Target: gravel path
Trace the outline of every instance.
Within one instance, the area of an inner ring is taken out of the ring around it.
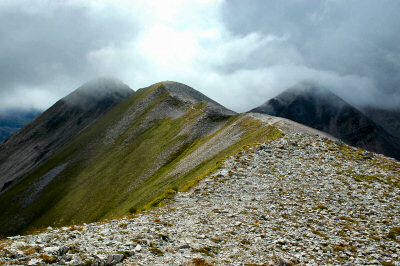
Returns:
[[[179,193],[162,207],[127,218],[99,223],[53,229],[34,235],[11,237],[0,242],[0,264],[29,264],[34,265],[42,263],[72,264],[170,265],[206,265],[210,264],[243,265],[288,265],[292,264],[313,265],[335,264],[356,265],[400,265],[400,163],[386,157],[343,145],[338,145],[324,137],[299,133],[287,133],[284,138],[258,145],[227,159],[223,167],[204,179],[187,193]]]

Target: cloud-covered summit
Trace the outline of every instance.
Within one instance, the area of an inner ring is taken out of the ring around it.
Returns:
[[[304,75],[304,78],[311,78],[332,87],[346,98],[353,102],[360,103],[377,101],[377,104],[389,104],[394,106],[400,103],[400,20],[398,15],[400,10],[400,2],[391,0],[379,1],[342,1],[338,0],[310,1],[306,0],[284,1],[253,2],[249,4],[242,1],[233,0],[225,3],[222,9],[225,24],[230,31],[237,35],[246,35],[252,33],[269,36],[280,36],[285,40],[278,46],[263,49],[254,57],[247,61],[247,67],[252,68],[271,67],[279,65],[284,65],[290,68],[295,75]],[[292,73],[287,72],[289,80]]]
[[[116,44],[129,40],[136,33],[136,28],[132,19],[118,9],[111,7],[96,7],[85,1],[57,1],[41,0],[33,2],[27,0],[9,1],[5,0],[0,5],[0,62],[0,109],[19,106],[27,108],[36,107],[45,108],[84,82],[97,75],[96,64],[87,59],[91,52],[109,45]]]
[[[180,0],[161,1],[125,0],[108,1],[80,0],[54,1],[40,0],[33,2],[25,0],[14,1],[6,0],[0,3],[0,34],[6,38],[0,38],[0,109],[20,107],[47,107],[86,81],[98,76],[114,76],[136,89],[161,80],[176,80],[191,86],[235,111],[245,111],[255,107],[287,88],[303,80],[313,80],[328,88],[352,104],[361,105],[365,104],[389,107],[400,105],[400,2],[393,0],[376,1],[312,0],[277,1],[201,0],[186,1]]]

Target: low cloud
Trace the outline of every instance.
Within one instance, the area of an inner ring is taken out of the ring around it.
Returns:
[[[375,1],[371,0],[361,1],[323,0],[268,1],[268,3],[254,1],[250,4],[235,0],[224,2],[222,10],[224,24],[233,35],[244,36],[251,33],[257,33],[263,36],[274,35],[288,36],[282,44],[275,47],[273,53],[279,56],[273,57],[273,67],[285,65],[289,62],[298,78],[313,79],[324,85],[354,104],[360,105],[369,104],[382,105],[396,107],[400,105],[400,37],[400,18],[398,14],[400,10],[400,2],[395,0]],[[249,60],[248,65],[253,66],[267,65],[272,57],[267,53],[259,53],[258,57]],[[288,78],[294,80],[293,72],[287,72]]]
[[[313,80],[332,90],[351,103],[358,105],[371,104],[397,107],[400,103],[400,33],[399,2],[388,0],[378,2],[370,0],[362,1],[342,1],[336,0],[314,1],[305,0],[285,1],[235,1],[209,0],[185,1],[181,0],[163,1],[81,1],[77,0],[63,1],[38,0],[34,5],[26,1],[5,1],[0,4],[0,34],[8,37],[0,39],[0,109],[15,107],[47,107],[89,79],[100,76],[113,76],[120,79],[135,89],[163,80],[174,80],[188,84],[224,105],[236,111],[246,111],[255,107],[287,88],[303,80]]]
[[[5,0],[0,5],[0,58],[0,93],[1,97],[0,104],[0,109],[15,107],[26,108],[25,104],[41,108],[45,108],[66,92],[79,85],[88,79],[98,74],[88,63],[86,59],[87,52],[132,38],[136,30],[134,22],[127,15],[111,6],[106,8],[81,1],[58,1],[42,0],[33,2],[26,0],[9,1]],[[25,95],[26,99],[20,99],[17,95]]]

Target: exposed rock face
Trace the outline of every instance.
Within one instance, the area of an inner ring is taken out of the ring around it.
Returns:
[[[371,119],[377,124],[381,126],[388,132],[394,136],[398,138],[400,138],[400,109],[384,109],[377,107],[368,106],[363,108],[362,107],[362,112]]]
[[[276,124],[286,133],[284,137],[245,148],[235,155],[227,158],[217,171],[207,176],[188,192],[179,192],[162,207],[116,220],[58,228],[49,228],[44,232],[33,235],[11,237],[0,241],[0,263],[33,265],[44,263],[75,265],[85,264],[106,265],[241,265],[251,264],[282,265],[300,264],[327,265],[396,265],[400,264],[400,216],[396,215],[400,210],[400,163],[392,159],[344,145],[340,145],[314,132],[299,128],[287,121],[260,115],[264,122]]]
[[[98,79],[85,84],[67,96],[60,100],[47,110],[6,140],[0,143],[0,193],[2,193],[9,187],[27,174],[56,152],[109,110],[130,95],[133,91],[126,85],[116,80],[110,79]]]
[[[168,90],[171,96],[179,98],[183,101],[189,100],[193,103],[200,102],[206,102],[209,106],[208,111],[208,115],[212,116],[214,113],[217,117],[215,119],[231,116],[235,114],[235,112],[231,111],[198,91],[184,84],[170,81],[165,81],[167,82],[163,82],[164,87]]]
[[[251,110],[251,112],[257,112],[287,118],[297,122],[328,133],[342,140],[348,144],[390,156],[395,158],[400,159],[400,139],[391,135],[361,112],[328,90],[319,88],[311,83],[305,82],[285,91],[276,97],[268,101],[264,104],[256,108]]]

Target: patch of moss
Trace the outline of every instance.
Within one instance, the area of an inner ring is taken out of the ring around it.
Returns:
[[[313,229],[312,230],[313,234],[317,235],[325,239],[329,239],[329,237],[325,234],[320,231]]]
[[[149,249],[151,253],[155,254],[153,255],[161,256],[165,253],[160,249],[156,247],[150,247]]]
[[[317,205],[312,207],[313,210],[327,210],[328,209],[325,205],[321,204],[319,204]]]
[[[152,207],[156,207],[160,206],[160,205],[165,199],[169,199],[173,197],[177,192],[176,191],[172,189],[169,189],[166,191],[161,195],[157,197],[148,204]]]
[[[384,266],[395,266],[395,264],[391,262],[381,261],[380,263]]]
[[[389,236],[387,237],[393,240],[396,240],[397,236],[400,236],[400,227],[393,227],[389,232],[387,236]]]
[[[249,245],[252,243],[247,239],[243,239],[239,242],[242,244],[245,245]]]
[[[214,257],[216,253],[217,254],[218,253],[216,248],[215,247],[205,246],[203,247],[201,247],[197,249],[192,249],[191,252],[196,253],[201,253],[205,255],[210,257]]]
[[[43,262],[51,264],[57,262],[57,257],[53,255],[42,254],[41,253],[38,257],[43,260]]]
[[[377,176],[372,175],[358,174],[353,174],[349,175],[356,181],[358,182],[362,182],[363,181],[371,183],[372,182],[380,181],[379,177]]]
[[[193,258],[192,260],[192,264],[195,266],[210,266],[213,264],[209,264],[205,259],[201,258]]]

